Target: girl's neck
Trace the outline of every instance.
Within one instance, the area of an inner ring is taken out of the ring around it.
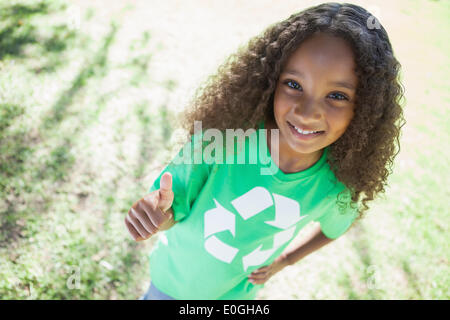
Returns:
[[[288,144],[282,136],[280,131],[279,137],[279,141],[278,146],[275,142],[273,145],[274,148],[278,147],[279,162],[278,164],[276,159],[272,159],[283,173],[293,173],[303,171],[309,168],[315,164],[319,160],[323,153],[323,150],[309,154],[303,154],[295,152]],[[267,140],[268,148],[271,155],[272,153],[272,147],[270,129],[279,129],[275,122],[271,119],[267,119],[264,126],[267,130]]]

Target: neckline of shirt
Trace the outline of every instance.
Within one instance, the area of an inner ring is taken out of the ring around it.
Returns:
[[[266,130],[260,130],[262,132],[258,134],[258,141],[259,148],[261,161],[259,166],[270,168],[276,168],[276,172],[272,176],[276,179],[282,181],[289,181],[301,179],[312,176],[316,173],[321,169],[322,169],[326,162],[329,146],[325,147],[323,152],[319,160],[310,167],[302,171],[298,172],[288,173],[284,173],[276,164],[273,160],[268,147],[267,140]],[[258,128],[261,129],[265,129],[264,120],[259,123]],[[260,141],[261,138],[264,141]]]

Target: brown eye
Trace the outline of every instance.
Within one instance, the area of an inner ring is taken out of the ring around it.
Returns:
[[[333,93],[329,95],[334,97],[333,98],[333,99],[338,100],[349,100],[348,97],[340,93]]]
[[[288,80],[284,82],[288,87],[296,90],[302,87],[296,82],[292,80]]]

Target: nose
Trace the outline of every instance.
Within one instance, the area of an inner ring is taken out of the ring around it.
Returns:
[[[321,114],[321,109],[319,103],[312,98],[303,98],[295,105],[294,112],[297,117],[298,117],[300,122],[304,123],[305,125],[309,123],[314,123],[321,119],[322,115]]]

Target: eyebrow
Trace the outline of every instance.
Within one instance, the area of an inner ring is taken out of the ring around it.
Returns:
[[[328,84],[334,85],[338,87],[343,87],[352,90],[356,90],[355,86],[352,84],[346,81],[330,81],[332,82],[328,82]],[[287,70],[283,72],[281,73],[283,73],[295,75],[303,78],[305,76],[300,71],[294,70]]]

